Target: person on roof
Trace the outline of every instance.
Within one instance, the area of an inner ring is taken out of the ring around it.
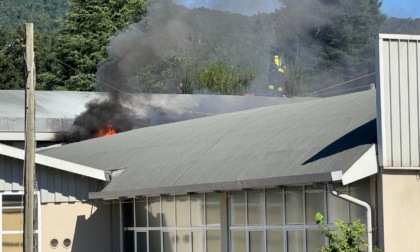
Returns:
[[[271,70],[269,74],[269,82],[268,87],[269,95],[272,96],[285,96],[286,92],[285,79],[285,72],[286,67],[285,66],[278,55],[275,55],[271,66]]]

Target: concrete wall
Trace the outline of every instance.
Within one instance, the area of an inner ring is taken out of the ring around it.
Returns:
[[[420,247],[418,231],[420,224],[420,171],[404,170],[383,170],[379,177],[379,185],[378,189],[379,197],[379,216],[380,246],[383,251],[420,251]]]
[[[52,251],[56,252],[63,251],[69,252],[94,251],[108,252],[113,251],[113,247],[112,230],[112,222],[111,218],[112,212],[111,204],[106,204],[99,202],[82,203],[78,202],[76,203],[46,204],[41,205],[41,212],[42,252]],[[50,241],[55,238],[59,243],[55,249],[50,246]],[[71,245],[67,249],[63,245],[63,241],[67,238],[71,240]]]

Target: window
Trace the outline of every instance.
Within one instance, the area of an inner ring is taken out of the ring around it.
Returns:
[[[2,246],[0,251],[23,251],[23,223],[24,211],[23,192],[5,192],[0,195],[0,204],[2,207],[2,216],[0,220],[0,224],[2,228],[0,237]],[[39,245],[38,238],[38,221],[40,217],[39,210],[39,203],[38,194],[36,194],[35,199],[35,204],[36,208],[34,218],[35,216],[34,231],[34,243]],[[55,241],[51,241],[51,246],[56,245]],[[58,240],[57,243],[58,246]]]
[[[315,221],[315,215],[318,211],[322,213],[328,222],[331,229],[337,228],[332,224],[340,218],[345,221],[359,219],[365,224],[366,220],[361,217],[366,215],[364,211],[356,206],[351,206],[348,202],[334,197],[327,192],[325,185],[309,185],[305,186],[293,186],[281,188],[272,188],[236,191],[229,192],[230,252],[243,251],[277,252],[282,251],[295,252],[314,251],[328,242]],[[365,180],[351,186],[336,187],[338,191],[352,194],[365,201],[369,202],[369,181]]]
[[[123,208],[124,240],[125,251],[152,252],[173,252],[178,251],[215,252],[220,251],[221,246],[220,239],[220,196],[216,193],[201,193],[203,194],[181,195],[173,195],[157,197],[145,197],[133,199],[122,203]]]
[[[362,224],[366,222],[365,211],[343,200],[334,197],[327,192],[325,185],[304,185],[298,186],[230,191],[222,197],[217,193],[206,193],[186,195],[171,195],[137,198],[122,202],[124,233],[124,251],[153,252],[217,252],[221,250],[222,240],[228,240],[229,252],[304,252],[315,251],[328,242],[315,221],[315,215],[318,211],[322,213],[331,229],[336,229],[333,223],[339,219],[345,221],[361,219]],[[349,194],[368,202],[370,198],[369,189],[369,179],[347,186],[335,186],[338,191]],[[221,201],[227,215],[222,218],[229,221],[225,230],[221,230]],[[229,198],[227,207],[221,199],[226,200],[225,195]],[[227,237],[220,236],[226,233]]]

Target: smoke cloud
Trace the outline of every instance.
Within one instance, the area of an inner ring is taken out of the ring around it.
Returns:
[[[279,0],[199,0],[161,0],[148,7],[148,12],[141,21],[118,33],[110,41],[108,48],[108,60],[99,65],[96,76],[97,80],[96,85],[98,91],[105,91],[109,93],[107,99],[93,101],[86,105],[86,111],[77,118],[69,133],[63,137],[71,142],[91,138],[98,129],[111,125],[119,132],[141,127],[207,115],[194,112],[197,110],[206,111],[206,106],[215,106],[212,102],[191,105],[183,110],[177,110],[170,101],[156,102],[143,97],[140,101],[133,98],[133,93],[152,93],[157,92],[174,94],[176,86],[188,70],[198,68],[201,59],[206,59],[206,63],[221,60],[230,61],[235,65],[244,65],[245,60],[261,73],[252,84],[250,90],[255,90],[266,85],[267,81],[266,77],[273,54],[286,51],[295,52],[303,61],[303,67],[315,71],[314,48],[322,46],[306,42],[310,40],[308,27],[330,21],[322,13],[312,14],[317,10],[329,11],[321,6],[321,1],[313,0],[288,1],[292,12],[282,12]],[[282,24],[277,27],[266,20]],[[174,99],[175,95],[167,95],[165,99]],[[192,65],[183,65],[179,62],[192,62]],[[223,13],[219,11],[227,11],[243,15]],[[192,9],[198,7],[205,7],[216,11],[205,9]],[[264,12],[269,14],[253,15],[259,12]],[[253,48],[245,53],[243,48]],[[235,24],[234,28],[228,25]],[[220,105],[225,103],[217,101]],[[230,109],[226,106],[226,112]]]

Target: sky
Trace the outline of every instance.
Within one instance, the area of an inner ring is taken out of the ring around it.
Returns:
[[[383,0],[382,9],[382,10],[386,15],[391,17],[406,18],[420,18],[420,1],[418,0]]]
[[[205,7],[220,10],[227,11],[249,15],[257,14],[259,12],[270,12],[281,7],[278,0],[172,0],[178,4],[182,4],[190,8]],[[407,18],[420,18],[420,0],[383,0],[382,10],[384,14],[390,17]]]

